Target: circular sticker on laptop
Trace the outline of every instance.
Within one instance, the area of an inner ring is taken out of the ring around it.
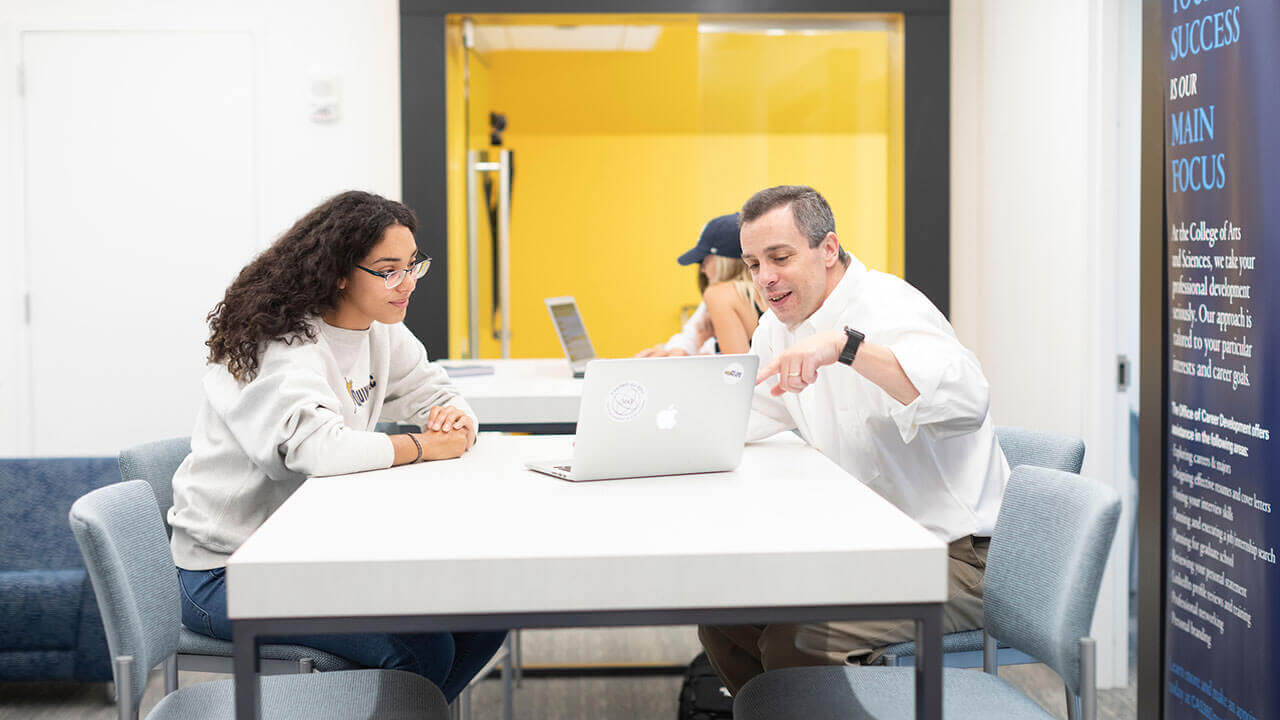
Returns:
[[[736,384],[741,381],[745,373],[743,365],[737,362],[732,362],[723,369],[723,379],[725,383],[731,385]]]
[[[635,381],[627,381],[618,384],[611,388],[606,397],[606,410],[611,420],[618,422],[626,422],[632,420],[643,410],[647,397],[647,391],[643,385]]]

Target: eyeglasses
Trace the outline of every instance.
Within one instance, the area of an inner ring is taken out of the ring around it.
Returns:
[[[397,288],[411,272],[415,279],[423,277],[429,269],[432,259],[427,256],[418,256],[407,269],[387,271],[375,271],[357,264],[355,267],[375,276],[383,278],[386,289]]]

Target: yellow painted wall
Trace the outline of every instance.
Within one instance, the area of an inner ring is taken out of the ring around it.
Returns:
[[[832,203],[842,244],[870,266],[901,274],[901,32],[853,32],[775,37],[758,34],[698,34],[695,16],[662,17],[663,33],[652,52],[492,52],[471,61],[473,146],[487,148],[487,113],[491,109],[507,114],[506,146],[516,153],[512,218],[513,357],[555,357],[561,353],[542,299],[554,295],[575,295],[599,356],[625,356],[665,339],[678,328],[681,307],[698,303],[695,269],[676,265],[675,258],[694,244],[707,218],[736,210],[755,190],[781,183],[812,184]],[[451,354],[458,356],[465,345],[465,181],[458,158],[466,142],[456,124],[461,120],[458,62],[462,51],[450,32],[450,288]],[[655,18],[597,18],[594,22],[654,24]],[[564,17],[521,16],[521,23],[565,23]],[[486,332],[483,356],[497,356],[497,345]],[[482,271],[482,306],[488,306],[488,271]]]

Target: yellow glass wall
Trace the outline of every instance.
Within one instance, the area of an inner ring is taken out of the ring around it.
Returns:
[[[656,43],[647,51],[500,50],[463,53],[459,22],[449,24],[450,344],[452,357],[464,356],[467,342],[465,149],[488,147],[488,112],[503,112],[509,120],[504,145],[515,153],[511,233],[512,357],[557,357],[561,353],[542,299],[554,295],[575,295],[599,356],[627,356],[665,339],[679,328],[681,308],[698,303],[695,268],[676,265],[676,256],[693,246],[705,221],[737,209],[756,190],[781,183],[814,185],[832,203],[842,244],[871,267],[902,274],[902,98],[901,25],[893,18],[880,18],[874,29],[776,34],[724,26],[714,31],[698,16],[563,16],[473,17],[477,25],[631,24],[662,27]],[[481,355],[496,358],[499,344],[493,338],[488,225],[481,212]],[[471,137],[464,130],[463,86],[470,87]],[[468,60],[469,83],[463,83],[463,59]]]

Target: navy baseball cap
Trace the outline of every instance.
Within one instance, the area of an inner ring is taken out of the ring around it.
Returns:
[[[709,255],[717,255],[736,259],[741,258],[742,252],[740,244],[737,213],[715,217],[705,225],[695,247],[678,257],[678,264],[683,265],[699,263]]]

